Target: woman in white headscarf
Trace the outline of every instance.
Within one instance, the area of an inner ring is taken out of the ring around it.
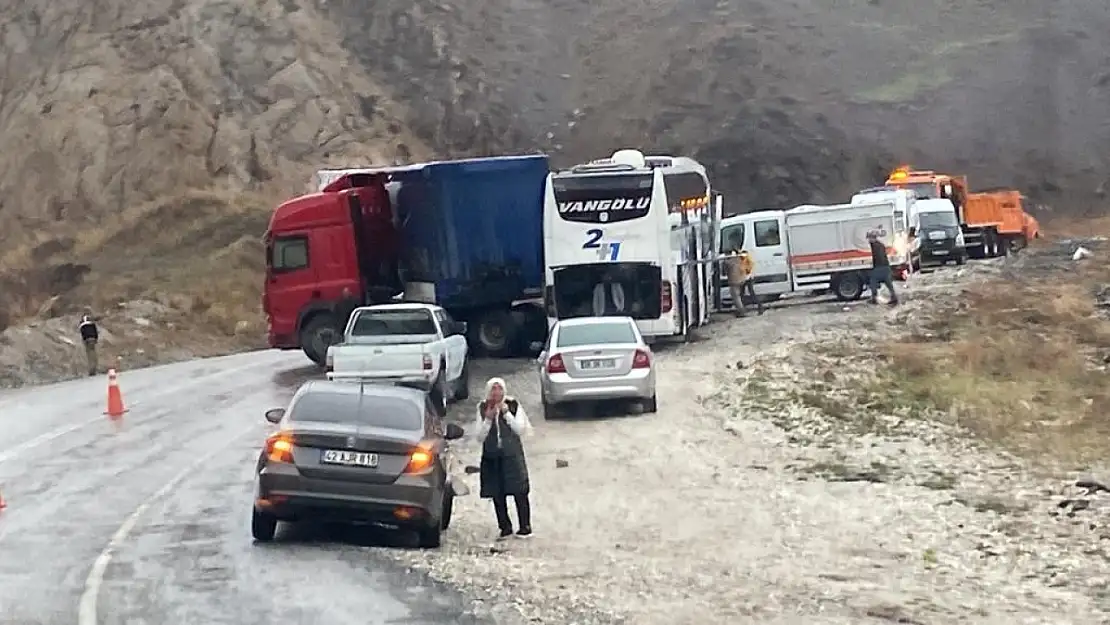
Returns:
[[[517,512],[519,528],[517,535],[523,537],[530,536],[532,532],[529,501],[530,483],[522,440],[531,432],[532,426],[523,408],[517,400],[507,395],[505,380],[495,377],[487,381],[485,399],[477,405],[477,434],[482,444],[482,454],[480,466],[480,497],[492,499],[500,532],[499,540],[513,535],[513,526],[508,512],[507,501],[508,495],[513,497]]]

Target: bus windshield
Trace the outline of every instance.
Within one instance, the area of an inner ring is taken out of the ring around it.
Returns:
[[[566,221],[586,223],[615,223],[644,217],[649,213],[654,178],[650,172],[629,174],[561,174],[552,177],[552,186],[560,217]]]

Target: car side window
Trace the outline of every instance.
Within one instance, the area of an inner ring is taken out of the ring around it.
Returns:
[[[437,312],[437,317],[444,331],[444,336],[452,336],[458,334],[456,320],[448,313],[444,310],[442,310]]]
[[[446,337],[452,335],[452,326],[449,322],[449,319],[444,310],[437,310],[434,314],[437,321],[440,327],[442,334]]]
[[[755,221],[754,228],[755,245],[758,247],[769,247],[781,245],[781,239],[778,219],[769,220]]]

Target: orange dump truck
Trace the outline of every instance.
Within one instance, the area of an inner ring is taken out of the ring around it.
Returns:
[[[1022,248],[1031,240],[1040,236],[1039,225],[1036,219],[1023,210],[1023,197],[1018,191],[1010,189],[991,189],[973,193],[969,191],[966,176],[954,176],[927,170],[917,170],[907,167],[898,167],[889,176],[885,184],[911,190],[920,198],[945,198],[951,201],[960,224],[968,254],[971,258],[988,258],[1002,256]]]

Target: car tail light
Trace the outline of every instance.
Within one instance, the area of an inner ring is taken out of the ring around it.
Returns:
[[[408,462],[403,473],[410,475],[420,475],[430,473],[434,465],[435,455],[431,450],[424,446],[416,447],[410,454]]]
[[[560,354],[555,354],[548,359],[546,367],[546,371],[550,374],[555,373],[566,373],[566,369],[564,361]]]
[[[671,312],[673,305],[672,286],[669,281],[664,281],[661,285],[660,291],[661,297],[660,303],[661,307],[661,314],[665,314]]]
[[[294,462],[293,457],[293,452],[294,444],[291,438],[285,434],[278,434],[267,439],[266,444],[265,451],[267,458],[270,462],[291,464]]]
[[[424,353],[422,363],[423,370],[428,371],[432,371],[432,359],[430,355]]]
[[[636,350],[634,354],[632,366],[633,369],[637,369],[650,368],[651,364],[651,359],[647,352],[640,350]]]

